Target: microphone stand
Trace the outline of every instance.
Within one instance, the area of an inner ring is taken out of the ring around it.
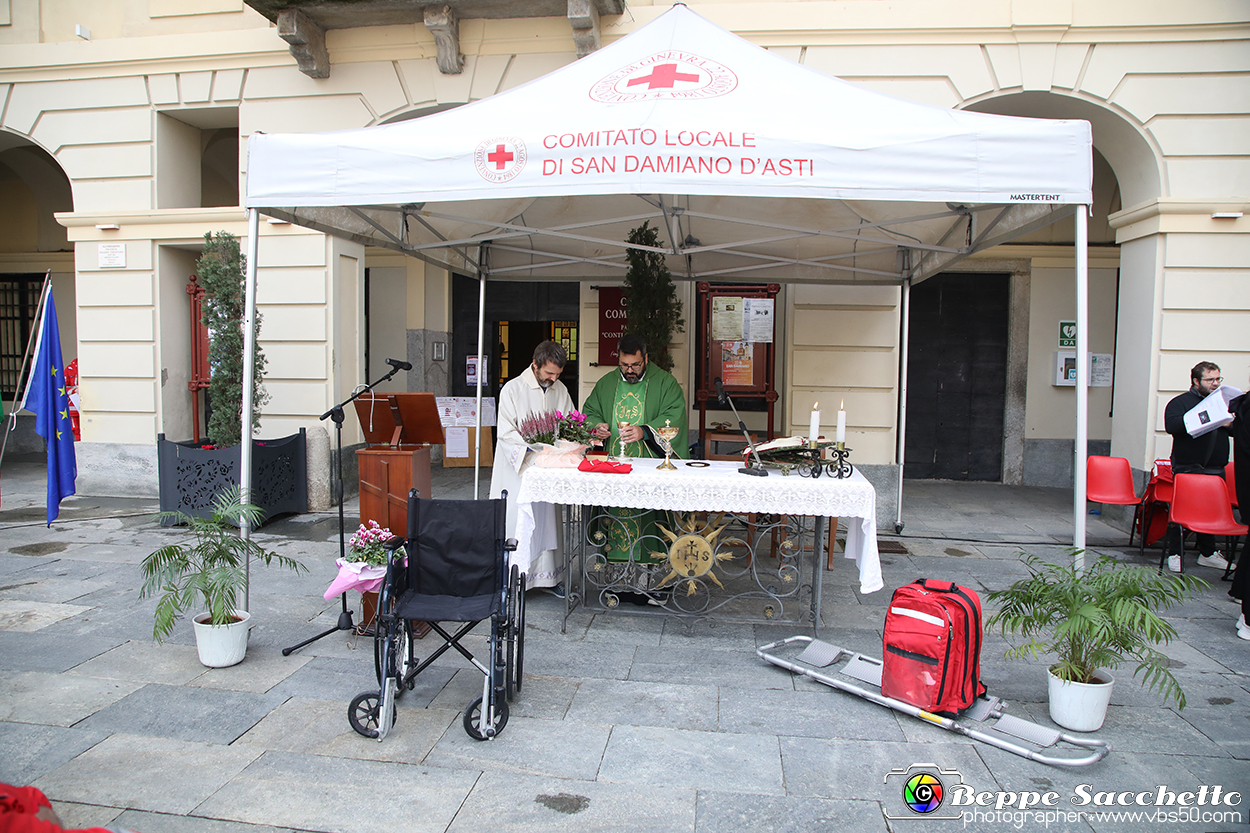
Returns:
[[[388,373],[374,382],[356,391],[346,400],[330,409],[318,418],[323,421],[329,418],[335,423],[337,458],[337,472],[336,495],[338,503],[338,518],[340,553],[340,558],[346,561],[346,539],[345,535],[342,431],[345,418],[344,407],[375,387],[393,378],[402,367],[396,364]],[[348,631],[353,630],[352,612],[348,606],[346,589],[341,594],[341,609],[336,626],[314,636],[295,645],[281,649],[282,656],[288,656],[294,651],[339,631]]]
[[[755,476],[768,476],[754,444],[746,427],[739,415],[730,397],[724,390],[722,379],[718,376],[715,381],[719,402],[725,402],[729,404],[747,445],[755,459],[756,467],[743,466],[738,469],[739,473]]]

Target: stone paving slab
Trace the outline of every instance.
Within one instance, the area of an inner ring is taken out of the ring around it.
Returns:
[[[493,833],[587,833],[678,833],[696,830],[696,795],[693,790],[676,786],[636,786],[581,780],[571,780],[487,771],[481,776],[447,833],[479,833],[489,830]],[[727,833],[732,828],[721,828],[722,833]]]
[[[416,708],[401,697],[397,705],[397,718],[391,731],[382,742],[356,734],[348,722],[348,703],[302,698],[291,698],[273,711],[237,740],[235,744],[279,751],[358,759],[412,763],[422,762],[440,738],[450,730],[460,730],[460,713],[448,710]]]
[[[25,785],[64,764],[105,739],[105,733],[75,727],[71,728],[4,721],[0,725],[0,781],[18,785]]]
[[[891,711],[869,701],[820,684],[821,691],[750,690],[720,687],[720,729],[726,732],[760,734],[781,737],[835,738],[904,741],[903,736]]]
[[[95,636],[75,637],[45,632],[25,633],[0,631],[0,667],[9,671],[44,671],[59,673],[74,667],[123,643],[126,639],[103,634]]]
[[[70,671],[71,675],[146,683],[160,683],[170,685],[182,685],[202,675],[206,669],[199,661],[197,649],[192,645],[182,645],[169,642],[161,644],[150,641],[131,640],[119,646],[77,666]]]
[[[258,825],[192,816],[186,816],[127,810],[115,819],[114,826],[146,833],[296,833],[289,828],[281,828],[268,825]]]
[[[772,833],[811,833],[815,831],[855,831],[861,833],[888,830],[877,801],[746,795],[737,793],[700,790],[699,797],[695,833],[723,833],[727,831],[768,831]]]
[[[786,789],[777,737],[632,726],[615,726],[604,755],[599,780],[642,785],[666,786],[674,784],[701,790],[717,790],[732,785],[740,792],[767,795],[784,795]]]
[[[566,719],[600,723],[665,727],[714,731],[718,730],[718,688],[708,685],[661,683],[588,679],[579,686]]]
[[[195,814],[248,823],[331,833],[443,833],[479,777],[479,772],[271,751],[267,751],[195,808]]]
[[[287,698],[280,696],[157,684],[148,684],[83,720],[78,726],[105,732],[124,733],[205,743],[230,744]]]
[[[0,721],[61,726],[71,726],[138,689],[142,684],[128,681],[82,678],[44,672],[24,672],[10,675],[0,675]]]
[[[72,617],[91,609],[87,606],[8,598],[0,600],[0,630],[27,633],[40,630],[58,621]]]
[[[35,786],[60,800],[89,804],[181,814],[188,814],[259,756],[259,750],[135,734],[115,734],[34,781]],[[183,771],[194,777],[176,777]]]
[[[960,770],[966,783],[989,783],[989,771],[978,754],[979,745],[966,742],[948,742],[959,738],[951,733],[944,733],[946,742],[936,743],[919,750],[912,744],[885,740],[857,740],[786,737],[780,740],[787,795],[831,798],[852,796],[859,800],[879,801],[886,810],[896,814],[906,811],[900,800],[902,784],[891,771],[901,772],[918,763],[932,763],[941,768]]]
[[[439,741],[425,759],[425,763],[435,767],[518,773],[593,781],[598,774],[611,727],[605,724],[566,720],[561,721],[512,717],[498,737],[488,742],[477,741],[469,737],[462,727],[452,727]]]
[[[765,663],[748,650],[707,650],[691,648],[671,648],[666,650],[649,652],[640,648],[627,677],[634,681],[669,683],[677,682],[717,685],[730,685],[747,688],[793,688],[789,675]]]

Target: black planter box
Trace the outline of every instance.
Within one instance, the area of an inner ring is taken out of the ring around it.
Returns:
[[[241,461],[241,446],[205,450],[200,443],[167,441],[161,433],[158,438],[159,503],[161,512],[178,511],[193,517],[210,518],[212,501],[222,490],[238,486]],[[263,510],[266,522],[283,513],[303,513],[307,511],[307,466],[304,428],[299,433],[274,440],[253,440],[251,501]],[[174,525],[174,520],[164,520],[163,525]]]

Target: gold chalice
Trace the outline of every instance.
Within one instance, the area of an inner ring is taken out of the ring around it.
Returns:
[[[679,428],[671,425],[671,421],[666,419],[665,425],[656,429],[656,434],[660,437],[660,441],[665,453],[665,458],[663,463],[657,467],[657,470],[665,470],[674,471],[678,469],[671,463],[670,458],[673,451],[671,443],[679,432]]]

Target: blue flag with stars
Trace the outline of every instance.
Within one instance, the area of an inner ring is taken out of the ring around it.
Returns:
[[[24,399],[24,408],[36,414],[36,432],[46,440],[47,460],[47,499],[46,518],[49,526],[59,515],[59,504],[64,497],[75,494],[76,464],[73,435],[69,413],[69,401],[64,375],[64,370],[57,317],[50,285],[37,341],[35,356]]]

